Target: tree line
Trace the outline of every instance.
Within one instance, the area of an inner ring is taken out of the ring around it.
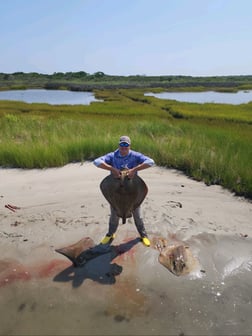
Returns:
[[[151,88],[158,88],[175,89],[186,88],[219,89],[226,89],[229,91],[240,89],[252,89],[252,75],[222,76],[206,76],[202,77],[198,76],[170,75],[153,76],[139,75],[119,76],[121,75],[108,75],[101,71],[91,74],[84,71],[80,71],[76,72],[55,72],[52,74],[45,74],[34,72],[24,73],[26,72],[0,73],[0,90],[12,89],[33,88],[60,89],[66,89],[76,91],[99,89],[124,88],[136,88],[140,87]]]

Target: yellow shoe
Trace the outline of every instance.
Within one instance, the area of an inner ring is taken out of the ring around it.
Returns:
[[[150,240],[146,237],[141,237],[141,240],[144,245],[148,247],[150,246]]]
[[[111,243],[114,239],[115,238],[115,234],[111,235],[107,235],[101,240],[101,244],[107,244]]]

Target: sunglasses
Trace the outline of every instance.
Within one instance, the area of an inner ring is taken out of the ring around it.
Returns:
[[[123,142],[118,145],[121,147],[129,147],[129,144],[125,142]]]

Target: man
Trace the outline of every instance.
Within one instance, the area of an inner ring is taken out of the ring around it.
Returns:
[[[121,170],[128,169],[128,177],[131,178],[139,171],[150,167],[154,165],[154,160],[150,158],[139,152],[131,150],[131,139],[127,136],[121,136],[119,140],[119,144],[118,149],[113,152],[104,155],[94,160],[94,164],[98,167],[103,169],[108,170],[112,173],[115,178],[120,178]],[[119,223],[119,218],[117,215],[115,210],[111,207],[111,211],[109,223],[109,228],[108,232],[104,238],[102,239],[101,244],[107,244],[112,242],[115,237],[115,233],[118,227]],[[132,213],[136,227],[140,235],[142,243],[146,246],[150,246],[150,242],[147,235],[143,222],[140,216],[140,207],[137,207]]]

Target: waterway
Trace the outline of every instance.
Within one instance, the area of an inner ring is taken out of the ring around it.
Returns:
[[[56,90],[34,89],[29,89],[27,90],[18,90],[0,91],[0,100],[22,101],[28,103],[47,103],[53,105],[62,105],[66,104],[71,105],[79,105],[77,104],[85,105],[89,105],[91,102],[100,101],[95,98],[93,92],[81,92],[62,90]]]
[[[252,89],[247,91],[239,91],[235,93],[227,93],[210,91],[198,92],[169,92],[153,93],[151,92],[145,93],[145,96],[153,96],[160,99],[174,100],[183,102],[204,103],[214,103],[231,104],[235,105],[247,103],[252,101]]]
[[[0,100],[22,101],[28,103],[47,103],[53,105],[61,105],[65,104],[72,105],[89,105],[91,102],[102,101],[95,98],[94,94],[91,92],[79,92],[63,90],[27,89],[29,90],[20,90],[0,91]],[[247,91],[239,91],[235,93],[227,93],[210,91],[198,92],[167,92],[155,93],[149,92],[145,93],[145,96],[153,96],[160,99],[173,100],[184,102],[205,103],[214,103],[231,104],[235,105],[247,103],[252,101],[252,89]]]

